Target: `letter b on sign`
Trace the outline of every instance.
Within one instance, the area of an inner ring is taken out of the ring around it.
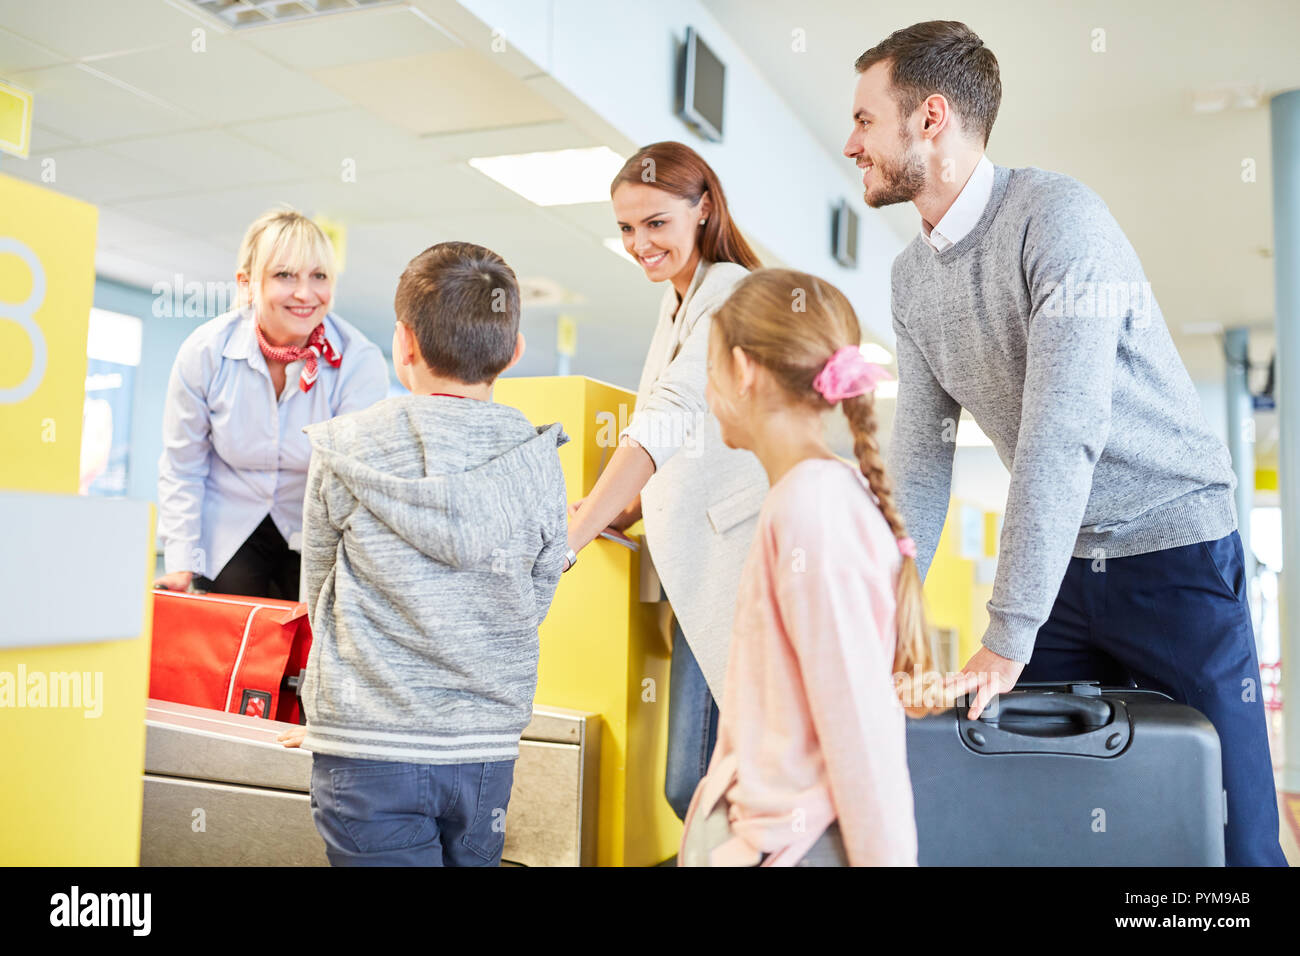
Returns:
[[[20,303],[0,302],[0,321],[15,322],[25,332],[30,342],[32,353],[30,368],[21,382],[12,388],[0,388],[0,404],[18,403],[28,398],[39,386],[43,379],[47,363],[47,349],[44,336],[34,317],[44,301],[46,292],[45,272],[39,260],[26,244],[13,237],[0,237],[0,255],[14,255],[24,262],[31,274],[31,290],[26,300]]]

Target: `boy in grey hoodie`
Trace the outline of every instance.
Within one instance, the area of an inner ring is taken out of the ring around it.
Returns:
[[[413,259],[398,282],[393,358],[398,378],[411,393],[305,428],[313,447],[304,508],[302,590],[314,636],[302,692],[307,722],[305,735],[284,735],[314,752],[310,805],[333,865],[498,865],[504,842],[504,820],[521,733],[530,719],[537,678],[538,626],[549,609],[567,553],[567,498],[556,448],[569,440],[558,423],[535,428],[520,411],[491,402],[493,381],[523,356],[516,275],[495,252],[467,243],[441,243]]]

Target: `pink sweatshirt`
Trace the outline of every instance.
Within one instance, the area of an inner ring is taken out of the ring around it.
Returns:
[[[742,573],[715,753],[686,814],[687,831],[697,811],[705,815],[724,794],[728,801],[732,838],[711,854],[714,865],[751,864],[760,852],[773,853],[763,865],[794,865],[837,818],[851,865],[917,865],[917,841],[905,740],[905,716],[894,689],[891,673],[896,639],[896,584],[901,560],[897,543],[859,470],[839,459],[802,460],[770,489],[759,516],[754,540]]]

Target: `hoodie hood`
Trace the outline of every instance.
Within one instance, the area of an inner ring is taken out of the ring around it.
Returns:
[[[333,522],[340,526],[360,506],[413,548],[442,563],[457,568],[476,566],[504,547],[518,529],[539,522],[538,497],[560,471],[556,448],[570,440],[559,423],[536,427],[516,408],[472,399],[436,396],[405,396],[384,400],[364,410],[305,427],[312,445],[313,465],[323,468],[321,491]]]

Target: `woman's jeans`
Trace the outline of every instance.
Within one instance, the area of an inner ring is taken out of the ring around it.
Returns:
[[[675,814],[683,821],[695,791],[706,771],[716,742],[719,711],[702,673],[674,616],[673,627],[674,635],[669,684],[669,719],[665,795]]]

